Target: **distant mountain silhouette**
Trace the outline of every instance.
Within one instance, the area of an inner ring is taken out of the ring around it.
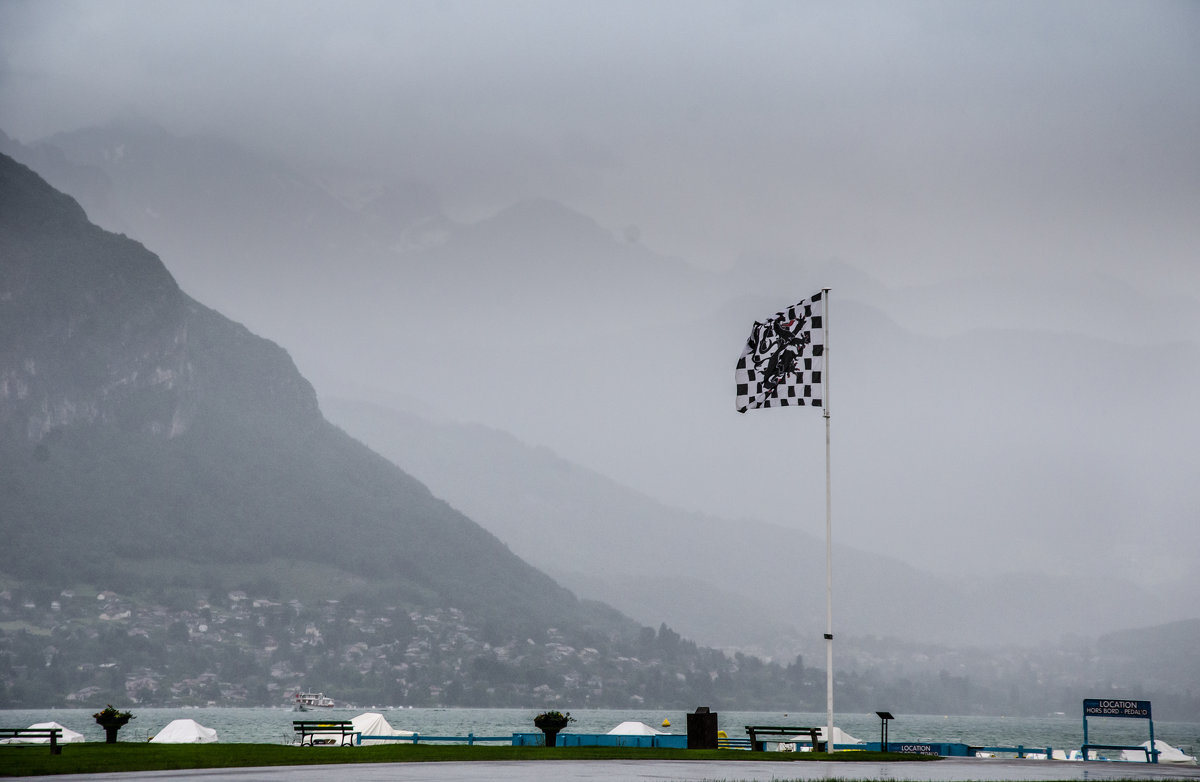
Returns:
[[[155,254],[138,243],[90,224],[79,204],[6,155],[0,155],[0,466],[1,616],[55,634],[57,646],[48,649],[38,635],[0,628],[6,647],[20,660],[33,653],[42,661],[31,670],[25,663],[0,670],[0,691],[8,702],[31,706],[134,693],[143,702],[272,703],[282,681],[318,677],[367,702],[382,698],[432,705],[532,705],[567,701],[600,706],[705,702],[762,706],[817,702],[818,689],[806,681],[802,665],[748,665],[684,639],[664,622],[643,627],[602,603],[577,598],[408,474],[323,418],[313,390],[283,349],[185,295]],[[79,597],[97,594],[112,615]],[[112,656],[123,661],[103,669],[94,661]]]
[[[1191,619],[1155,626],[1143,626],[1104,635],[1097,640],[1097,648],[1102,656],[1098,666],[1103,676],[1120,683],[1131,692],[1154,688],[1180,695],[1188,691],[1194,691],[1195,683],[1200,680],[1200,657],[1194,653],[1200,644],[1200,619]]]
[[[705,272],[654,252],[653,229],[621,235],[562,203],[530,197],[477,220],[452,220],[440,211],[434,182],[354,189],[354,174],[332,171],[327,179],[220,139],[180,138],[144,122],[65,133],[22,151],[104,174],[112,188],[97,208],[117,210],[125,230],[163,254],[184,289],[261,334],[281,341],[322,395],[376,400],[397,394],[419,399],[438,414],[512,433],[670,506],[728,519],[751,518],[819,536],[823,470],[819,417],[779,411],[741,416],[732,413],[730,369],[751,323],[823,285],[831,285],[835,542],[903,561],[913,569],[970,581],[1007,616],[1017,604],[1037,609],[1012,586],[1098,578],[1089,588],[1050,587],[1056,595],[1076,594],[1061,624],[1107,630],[1142,620],[1121,609],[1137,595],[1153,595],[1153,619],[1188,616],[1198,581],[1183,551],[1195,548],[1198,528],[1189,520],[1200,490],[1188,472],[1190,444],[1200,438],[1191,398],[1200,380],[1200,307],[1194,301],[1150,296],[1099,277],[1001,277],[905,287],[884,285],[845,261],[805,258],[802,235],[792,256],[746,258],[724,273]],[[1041,611],[1039,621],[1051,632],[1060,621]],[[855,570],[839,566],[837,578],[853,578]]]
[[[574,596],[519,559],[489,533],[429,493],[425,487],[321,418],[314,391],[282,349],[191,299],[181,291],[157,257],[136,242],[95,227],[72,199],[51,189],[30,170],[6,157],[0,159],[0,411],[3,503],[0,526],[5,542],[4,569],[17,576],[47,580],[102,580],[116,563],[136,581],[140,560],[261,563],[281,556],[402,585],[412,600],[473,606],[539,621],[576,621],[581,608]]]
[[[577,592],[606,601],[645,624],[664,622],[703,644],[786,659],[798,652],[819,656],[825,609],[825,543],[818,533],[824,517],[811,519],[808,533],[754,520],[723,518],[671,508],[542,448],[528,446],[509,434],[480,426],[433,420],[394,408],[342,399],[326,399],[322,406],[334,421],[414,475],[509,544],[515,552]],[[838,543],[835,554],[835,616],[841,638],[876,636],[964,646],[1054,641],[1066,634],[1091,634],[1094,628],[1170,618],[1175,610],[1150,593],[1115,575],[1089,578],[1025,573],[965,579],[934,576],[894,559]]]
[[[0,672],[4,695],[44,693],[65,704],[61,681],[100,681],[79,692],[120,691],[144,681],[143,666],[180,684],[200,670],[257,680],[253,697],[213,685],[192,698],[270,698],[273,678],[319,673],[370,699],[383,692],[429,704],[530,704],[575,697],[597,704],[703,703],[820,708],[819,675],[799,662],[773,667],[699,648],[666,625],[675,614],[693,622],[702,609],[739,611],[730,635],[750,637],[771,626],[748,621],[754,611],[772,607],[771,578],[798,568],[801,580],[784,588],[819,594],[816,569],[791,555],[807,536],[752,522],[730,524],[672,509],[544,452],[534,455],[510,437],[466,432],[494,450],[481,461],[459,450],[457,477],[441,467],[432,477],[480,490],[450,497],[460,507],[498,497],[507,510],[531,514],[517,534],[545,535],[548,541],[513,542],[516,553],[402,469],[407,459],[384,436],[371,444],[402,465],[398,467],[322,418],[314,390],[283,349],[186,295],[156,256],[137,242],[93,225],[78,204],[8,157],[0,157],[0,565],[2,580],[25,599],[0,591],[0,613],[9,618],[63,600],[74,613],[61,628],[63,653],[32,633],[3,631],[21,663]],[[880,700],[941,712],[965,701],[922,672],[919,698],[905,700],[912,679],[888,681],[874,670],[885,642],[877,640],[843,667],[843,708],[866,709]],[[670,371],[690,362],[741,318],[733,306],[678,325],[689,338],[629,359],[629,370],[653,363]],[[880,574],[933,584],[927,600],[901,609],[949,616],[957,606],[924,575],[879,558],[855,555],[845,578],[863,577],[856,609],[877,598]],[[588,339],[585,374],[570,352],[541,368],[570,388],[599,382],[627,343],[603,334]],[[1009,638],[1025,637],[1030,615],[1048,608],[1020,600],[1065,584],[1045,576],[1029,593],[980,578],[972,586],[1006,598],[984,621],[1003,623]],[[551,561],[556,546],[563,577],[635,606],[644,623],[661,610],[659,629],[641,627],[605,605],[581,600],[517,555],[528,549]],[[158,603],[138,609],[141,624],[129,631],[80,608],[80,593],[108,600],[176,601],[175,621]],[[847,333],[895,365],[904,334],[869,342],[890,328],[864,307]],[[488,382],[487,320],[478,322],[478,351],[456,354],[464,371],[444,382]],[[782,626],[795,620],[806,627],[821,609],[795,605],[789,590],[779,600]],[[204,599],[235,603],[211,608],[237,627],[206,641]],[[1001,684],[979,673],[970,709],[988,708],[1002,695]],[[128,669],[105,673],[95,665],[116,643],[136,654]],[[726,535],[737,544],[713,559],[693,543],[704,535]],[[1020,708],[1045,710],[1077,697],[1071,693],[1027,699]],[[194,648],[207,655],[172,663],[162,651]],[[736,580],[743,577],[767,597],[754,605]],[[1074,600],[1108,600],[1111,594],[1083,587]],[[630,578],[621,590],[599,570],[606,566]],[[246,582],[275,599],[225,591]],[[433,452],[444,432],[412,435]],[[962,362],[973,354],[962,342],[944,342]],[[659,388],[642,405],[673,404]],[[992,334],[997,351],[1010,350],[1010,335]],[[430,462],[456,461],[454,443]],[[538,466],[523,474],[504,471],[519,461]],[[535,414],[549,403],[545,389],[532,401]],[[1117,575],[1105,573],[1098,586],[1119,587]],[[534,205],[535,222],[557,210]],[[258,620],[240,605],[262,603]],[[1153,611],[1135,608],[1141,621],[1154,621]],[[558,401],[588,414],[567,394]],[[1167,365],[1173,353],[1164,349],[1154,360]],[[974,606],[995,607],[981,592]],[[310,606],[288,598],[303,592]]]

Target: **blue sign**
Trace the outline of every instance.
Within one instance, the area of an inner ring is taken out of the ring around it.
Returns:
[[[1110,699],[1087,699],[1083,700],[1084,717],[1122,717],[1148,719],[1152,718],[1150,701]]]
[[[908,754],[937,755],[939,754],[937,750],[932,744],[924,743],[904,743],[900,744],[889,742],[888,747],[890,751],[895,752]]]

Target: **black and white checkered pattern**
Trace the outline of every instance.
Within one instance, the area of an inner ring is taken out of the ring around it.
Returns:
[[[820,292],[762,322],[756,321],[742,354],[738,360],[735,373],[737,411],[743,413],[750,409],[793,406],[823,406],[822,373],[824,366],[824,292]]]

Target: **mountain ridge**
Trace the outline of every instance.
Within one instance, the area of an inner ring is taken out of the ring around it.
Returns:
[[[434,705],[663,704],[681,701],[806,700],[793,669],[762,664],[744,670],[718,651],[699,647],[666,627],[642,627],[608,606],[576,597],[405,472],[321,417],[314,391],[282,348],[189,298],[146,247],[81,220],[81,210],[21,164],[0,155],[0,208],[0,232],[0,318],[0,532],[6,543],[0,566],[0,641],[13,665],[0,670],[0,697],[12,705],[60,704],[99,698],[147,703],[268,703],[288,686],[315,679],[355,700]]]
[[[6,703],[38,706],[104,699],[146,704],[270,703],[284,685],[307,681],[361,701],[430,705],[594,705],[703,703],[816,710],[824,696],[799,656],[784,667],[696,646],[666,625],[640,627],[608,606],[577,598],[412,477],[321,417],[313,389],[284,350],[183,294],[157,258],[135,241],[98,230],[26,168],[0,157],[0,205],[22,200],[30,211],[0,209],[0,318],[0,497],[0,530],[7,544],[0,565],[0,639],[14,666],[0,670],[0,688]],[[868,668],[843,675],[842,704],[864,709],[886,694],[889,703],[939,711],[953,701],[930,686],[906,695]],[[985,674],[966,710],[996,703],[996,684]],[[1060,702],[1049,695],[1024,701],[1027,709]],[[72,274],[74,266],[100,274]]]
[[[326,397],[322,403],[329,417],[405,468],[510,544],[521,555],[577,591],[600,598],[648,625],[664,620],[690,638],[725,649],[785,659],[818,653],[814,629],[824,625],[824,544],[813,524],[812,533],[748,519],[730,519],[675,509],[560,457],[546,447],[526,445],[510,434],[478,425],[439,421],[363,402]],[[1021,623],[1028,645],[1088,631],[1104,621],[1136,623],[1140,617],[1173,618],[1171,611],[1138,611],[1137,606],[1154,604],[1151,593],[1126,581],[1017,573],[961,578],[937,577],[902,562],[837,543],[835,527],[835,597],[839,634],[889,636],[960,645],[1010,643],[1014,624]],[[1087,598],[1108,608],[1072,618],[1071,607]],[[889,582],[886,600],[861,577],[865,572]],[[722,604],[738,605],[735,618],[712,607]],[[972,623],[943,621],[946,616],[973,616]],[[916,611],[897,611],[898,604]]]
[[[108,524],[107,537],[90,534],[94,547],[73,565],[86,569],[88,555],[179,547],[178,534],[197,550],[261,558],[265,540],[280,539],[315,562],[327,559],[381,573],[398,561],[462,598],[455,582],[474,584],[475,599],[488,600],[487,580],[499,574],[487,562],[504,562],[533,578],[527,600],[542,592],[566,597],[566,593],[512,555],[492,536],[433,497],[427,489],[322,419],[313,387],[298,374],[287,352],[183,295],[159,259],[139,244],[89,226],[77,204],[41,191],[35,174],[7,159],[0,180],[5,210],[4,320],[3,415],[9,464],[6,493],[26,496],[25,510],[55,508],[56,527],[40,530],[9,516],[5,527],[15,550],[30,552],[9,566],[44,566],[62,546],[46,533],[89,535],[78,519],[126,511],[141,518],[132,530]],[[342,508],[343,517],[360,513],[358,527],[399,543],[403,538],[373,518],[399,520],[428,544],[423,562],[372,544],[351,553],[325,547],[321,494],[340,484],[389,487],[360,509]],[[203,482],[235,479],[229,468],[239,461],[276,499],[243,493],[243,508],[232,514],[210,496]],[[119,482],[109,502],[95,472],[116,475],[103,467],[105,449],[110,460],[137,459],[138,479]],[[38,471],[73,471],[86,463],[91,468],[75,474],[73,491],[61,492]],[[172,531],[153,523],[153,518],[171,507],[181,527]],[[469,550],[485,556],[468,570],[455,565]],[[337,475],[327,467],[355,464],[350,473]],[[263,460],[271,446],[288,459]],[[40,209],[51,209],[57,217],[34,220]],[[501,578],[489,588],[493,597],[504,592]],[[297,485],[293,469],[314,476]],[[281,502],[290,510],[286,517],[270,507]],[[158,454],[147,462],[137,448]],[[86,512],[86,496],[99,502]]]
[[[1196,422],[1187,396],[1200,364],[1190,341],[1147,349],[1130,346],[1148,307],[1158,309],[1161,298],[1135,296],[1117,286],[1006,283],[992,292],[987,281],[938,289],[884,286],[849,263],[806,258],[801,239],[794,255],[752,259],[723,275],[691,274],[652,252],[652,243],[572,232],[578,221],[557,206],[539,212],[541,221],[562,218],[561,234],[571,239],[547,250],[535,236],[508,236],[510,253],[469,238],[482,220],[454,225],[412,251],[386,252],[372,234],[347,227],[327,237],[261,231],[253,248],[190,246],[177,238],[171,268],[199,280],[254,330],[288,344],[298,365],[324,395],[350,396],[347,389],[375,386],[380,393],[418,397],[441,415],[494,425],[674,505],[730,517],[774,518],[802,495],[820,496],[820,447],[799,447],[820,419],[774,414],[731,416],[729,367],[743,345],[747,325],[823,285],[831,285],[835,472],[838,537],[949,576],[1005,568],[1077,573],[1133,560],[1149,585],[1189,567],[1178,552],[1194,546],[1197,529],[1187,521],[1196,486],[1184,469]],[[211,237],[238,234],[216,202],[169,231],[128,199],[128,220],[170,238],[212,223]],[[205,178],[208,199],[244,202],[247,177],[273,178],[275,169],[245,154],[245,172]],[[777,458],[781,418],[793,418],[800,437],[786,459]],[[187,180],[163,187],[163,198],[196,203]],[[1008,536],[1003,558],[975,556],[996,536]],[[263,227],[292,224],[300,215],[271,215]],[[601,269],[596,284],[562,270]],[[136,190],[110,167],[117,193]],[[1057,319],[1074,319],[1073,329],[1046,331]],[[937,324],[940,337],[913,330],[918,323]],[[1183,303],[1175,328],[1197,316]],[[945,556],[928,553],[934,539]]]

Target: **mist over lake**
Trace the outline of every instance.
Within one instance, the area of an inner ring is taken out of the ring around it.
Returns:
[[[709,692],[743,708],[783,686],[797,709],[819,707],[824,661],[825,429],[819,407],[734,412],[734,365],[754,324],[828,286],[835,665],[856,709],[886,692],[895,710],[1051,713],[1092,696],[1148,697],[1195,718],[1200,628],[1194,389],[1200,386],[1200,82],[1199,15],[1189,3],[795,5],[787,2],[454,4],[174,2],[168,6],[52,0],[0,6],[0,153],[6,155],[0,269],[0,534],[0,638],[17,661],[1,674],[0,705],[69,704],[68,695],[154,704],[273,704],[301,685],[379,693],[379,701],[504,707],[588,693],[585,705],[664,703]]]

